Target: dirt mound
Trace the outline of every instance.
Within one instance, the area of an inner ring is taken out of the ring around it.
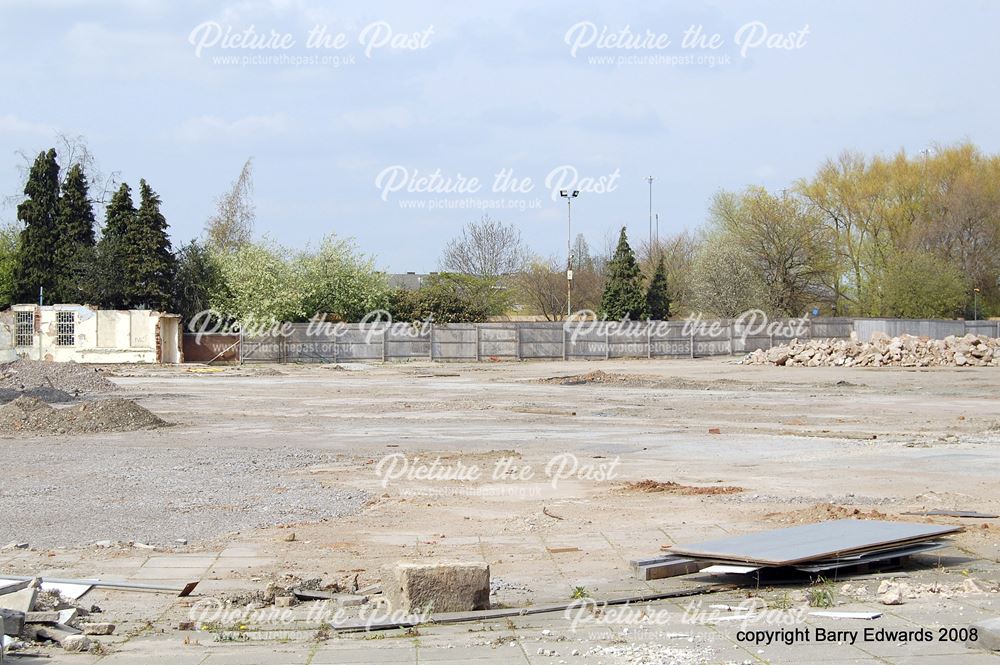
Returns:
[[[22,396],[0,407],[0,431],[19,433],[42,433],[65,434],[132,431],[162,427],[168,424],[150,411],[130,400],[116,398],[84,403],[74,407],[57,409],[34,397]]]
[[[823,521],[846,519],[873,520],[895,521],[901,519],[897,516],[885,513],[874,509],[865,511],[859,508],[826,503],[822,503],[808,508],[786,512],[775,512],[764,515],[765,520],[786,524],[813,523]]]
[[[561,377],[552,377],[540,379],[540,383],[560,385],[577,385],[596,384],[638,386],[643,386],[655,382],[649,377],[621,373],[605,372],[600,369],[583,374]]]
[[[75,401],[76,397],[62,390],[48,387],[37,387],[24,390],[18,390],[6,388],[0,388],[0,404],[5,404],[14,400],[20,397],[32,397],[48,403],[63,403]]]
[[[743,492],[743,488],[735,486],[688,486],[671,481],[663,482],[648,479],[636,482],[629,482],[624,485],[624,490],[629,492],[650,493],[670,493],[684,495],[712,495],[731,494]]]
[[[73,395],[84,393],[102,393],[118,391],[118,386],[103,376],[98,369],[71,362],[49,362],[20,359],[0,366],[0,388],[23,390],[34,388],[49,388],[64,391]]]

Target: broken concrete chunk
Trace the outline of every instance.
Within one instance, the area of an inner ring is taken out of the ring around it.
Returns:
[[[16,637],[22,632],[25,621],[25,613],[15,610],[0,608],[0,621],[3,625],[0,635],[4,634]]]
[[[99,622],[97,623],[81,623],[80,627],[83,631],[83,635],[112,635],[116,628],[115,624],[108,622]]]
[[[382,571],[382,588],[392,610],[416,613],[425,611],[438,612],[452,612],[490,609],[490,572],[488,564],[480,562],[432,563],[399,562],[394,565],[384,567]]]
[[[904,601],[904,590],[901,584],[887,581],[883,581],[877,592],[877,598],[879,602],[885,605],[901,605]]]
[[[71,635],[64,638],[62,642],[63,649],[68,652],[85,652],[90,648],[91,640],[84,635]]]
[[[37,587],[30,587],[11,593],[0,595],[0,609],[10,609],[19,611],[25,613],[32,611],[38,592]]]
[[[274,606],[279,607],[286,608],[294,605],[296,600],[294,596],[276,596],[274,599]]]

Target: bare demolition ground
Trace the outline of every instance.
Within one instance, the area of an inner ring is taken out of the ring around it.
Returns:
[[[925,521],[899,513],[930,508],[1000,512],[1000,372],[996,368],[870,369],[741,366],[730,360],[702,360],[319,366],[117,368],[112,372],[121,392],[173,425],[141,432],[39,436],[0,432],[0,542],[30,542],[31,548],[0,551],[0,574],[125,579],[172,583],[202,579],[192,599],[95,589],[82,599],[119,625],[115,635],[98,639],[111,655],[51,653],[55,661],[129,663],[156,658],[173,663],[474,662],[808,662],[996,662],[996,658],[954,642],[760,645],[738,639],[739,623],[685,620],[688,602],[734,605],[747,598],[747,589],[648,605],[663,619],[625,629],[613,621],[576,627],[559,612],[472,624],[422,627],[412,635],[336,635],[317,642],[318,614],[309,603],[290,609],[290,623],[271,614],[225,614],[196,633],[177,630],[200,600],[317,578],[350,590],[379,582],[379,566],[402,559],[486,560],[494,578],[493,606],[521,607],[567,601],[578,586],[597,599],[689,587],[715,580],[704,574],[642,583],[632,577],[627,561],[659,554],[663,546],[844,516]],[[806,616],[804,625],[839,629],[957,627],[998,614],[1000,520],[932,519],[967,526],[950,547],[890,576],[904,577],[911,597],[896,607],[876,602],[877,578],[830,586],[839,610],[877,609],[884,616],[865,625]],[[750,590],[785,613],[807,606],[808,586]],[[476,481],[408,478],[417,460],[444,473],[475,467],[483,473]],[[563,477],[554,484],[545,469],[553,460]]]

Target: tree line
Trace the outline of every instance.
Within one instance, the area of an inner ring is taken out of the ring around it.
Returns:
[[[813,311],[836,316],[981,317],[1000,311],[1000,157],[985,155],[969,143],[908,154],[871,157],[849,151],[822,164],[815,174],[774,193],[760,187],[720,192],[711,200],[705,224],[632,248],[624,228],[616,228],[596,251],[582,234],[573,241],[570,256],[541,257],[526,247],[516,226],[486,216],[469,223],[442,249],[438,273],[425,278],[419,289],[392,289],[388,277],[351,241],[329,234],[316,245],[297,250],[254,235],[253,170],[249,159],[207,220],[203,237],[172,249],[159,197],[143,179],[139,183],[137,207],[128,184],[117,186],[98,223],[85,164],[72,161],[61,170],[55,150],[40,153],[31,165],[17,212],[19,225],[0,228],[0,308],[16,302],[79,302],[107,308],[171,309],[187,317],[211,308],[228,320],[308,320],[318,312],[333,320],[357,321],[373,309],[387,309],[397,320],[478,321],[509,315],[529,315],[555,321],[567,312],[567,268],[572,270],[571,308],[611,319],[659,319],[699,312],[709,316],[731,317],[749,309],[761,309],[773,316],[800,316]]]

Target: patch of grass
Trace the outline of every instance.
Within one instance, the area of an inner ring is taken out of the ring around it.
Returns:
[[[816,582],[809,590],[807,594],[808,603],[810,607],[823,608],[832,608],[835,604],[835,599],[832,581],[831,582],[821,577]]]
[[[585,587],[581,586],[575,586],[570,598],[575,599],[580,599],[589,598],[590,594]]]
[[[788,591],[784,591],[781,595],[768,601],[768,607],[772,609],[785,610],[789,610],[793,608],[794,604]]]

